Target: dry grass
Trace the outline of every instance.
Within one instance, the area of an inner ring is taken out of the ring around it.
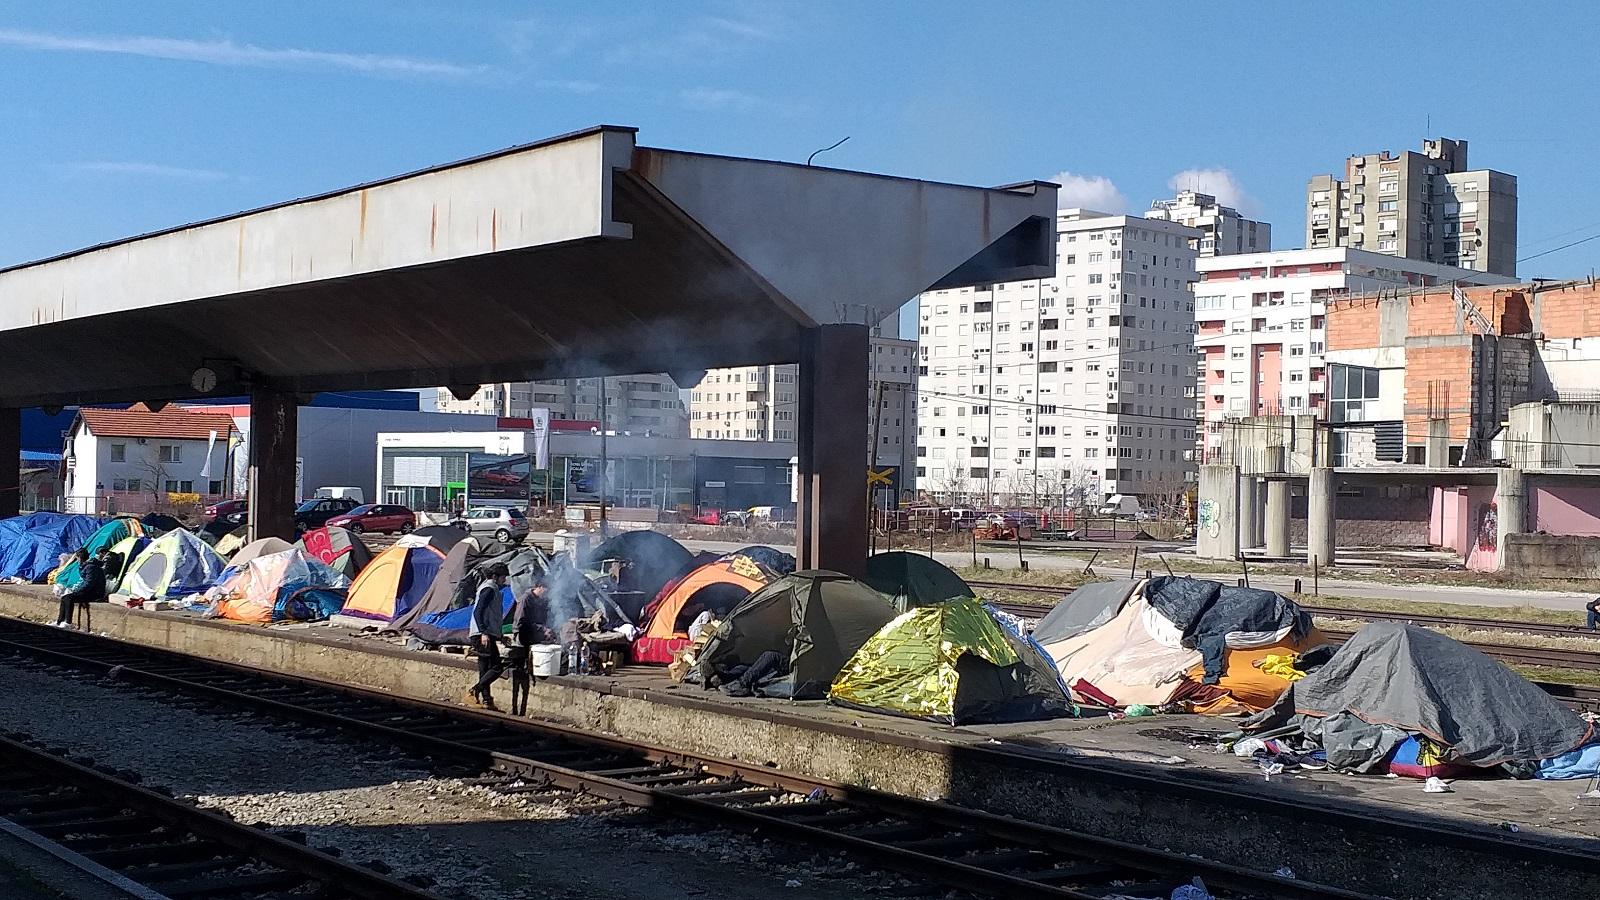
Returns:
[[[1509,668],[1529,679],[1536,681],[1587,686],[1600,686],[1600,671],[1591,671],[1542,666],[1508,665]]]
[[[1314,596],[1301,594],[1296,597],[1297,601],[1307,605],[1343,609],[1394,612],[1428,616],[1448,616],[1498,620],[1510,623],[1524,623],[1558,625],[1583,625],[1586,617],[1581,611],[1549,609],[1525,605],[1513,606],[1483,606],[1442,602],[1424,602],[1374,598],[1356,598],[1326,595]]]

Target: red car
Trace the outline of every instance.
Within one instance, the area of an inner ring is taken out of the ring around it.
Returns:
[[[330,518],[326,524],[345,528],[353,532],[411,533],[415,526],[415,513],[407,507],[388,504],[369,504],[356,507],[347,513]]]
[[[225,516],[230,516],[247,512],[248,506],[248,501],[243,499],[228,499],[206,507],[205,512],[206,519],[213,519]]]

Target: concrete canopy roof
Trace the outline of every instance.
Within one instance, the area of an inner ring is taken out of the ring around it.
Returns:
[[[801,328],[824,323],[877,323],[924,289],[1052,274],[1055,186],[1040,182],[986,189],[779,163],[636,147],[633,129],[606,126],[349,189],[91,248],[0,271],[0,405],[19,405],[193,397],[191,374],[204,365],[220,376],[213,393],[237,393],[258,379],[295,391],[451,385],[532,378],[665,371],[796,361]]]

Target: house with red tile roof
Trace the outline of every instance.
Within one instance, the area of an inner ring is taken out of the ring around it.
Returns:
[[[65,497],[70,510],[90,513],[106,511],[110,500],[120,512],[142,512],[166,502],[169,494],[197,494],[207,500],[232,493],[230,455],[237,429],[231,416],[221,412],[170,405],[153,410],[143,404],[124,409],[80,408],[66,439],[63,462],[66,474]]]

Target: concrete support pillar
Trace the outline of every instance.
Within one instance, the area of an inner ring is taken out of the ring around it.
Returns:
[[[1199,505],[1197,519],[1197,556],[1204,559],[1233,560],[1239,556],[1239,470],[1237,466],[1212,464],[1199,466]]]
[[[1239,543],[1241,551],[1253,549],[1260,546],[1260,525],[1261,521],[1260,496],[1260,480],[1253,475],[1241,475],[1239,487]]]
[[[1308,561],[1322,567],[1334,566],[1336,559],[1336,502],[1334,470],[1330,467],[1313,467],[1309,473],[1307,531]]]
[[[1497,518],[1496,548],[1502,560],[1508,535],[1527,533],[1527,479],[1524,470],[1516,468],[1498,469],[1495,501]]]
[[[1428,427],[1424,449],[1424,465],[1431,468],[1447,468],[1450,464],[1449,456],[1450,444],[1449,423],[1447,419],[1430,419],[1426,422]]]
[[[20,463],[21,443],[21,410],[17,408],[0,408],[0,518],[16,516],[20,513],[21,493]]]
[[[868,385],[866,361],[869,351],[867,326],[848,324],[814,327],[803,332],[798,370],[797,561],[801,569],[827,569],[858,577],[863,575],[867,550],[867,463]]]
[[[251,541],[271,536],[293,541],[295,529],[293,516],[296,502],[297,438],[298,397],[294,394],[259,385],[251,394],[251,426],[249,438],[248,499],[248,530]]]
[[[1290,544],[1290,483],[1287,479],[1275,478],[1266,481],[1266,499],[1264,527],[1266,555],[1273,558],[1283,558],[1289,556]]]

